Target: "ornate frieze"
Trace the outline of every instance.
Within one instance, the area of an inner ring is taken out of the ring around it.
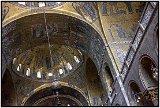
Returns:
[[[132,45],[132,46],[136,52],[136,50],[142,37],[142,33],[141,29],[139,29],[137,35],[136,33],[136,37]]]
[[[126,74],[128,69],[126,65],[124,65],[123,69],[121,75],[122,73],[122,78],[123,80]]]
[[[148,24],[149,21],[154,10],[154,9],[149,3],[148,6],[146,10],[142,19],[141,23],[144,29],[145,29]]]
[[[128,65],[129,66],[132,61],[133,57],[135,53],[133,49],[131,48],[127,57],[127,61]]]

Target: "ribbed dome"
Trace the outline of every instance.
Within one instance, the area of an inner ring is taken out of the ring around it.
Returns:
[[[48,46],[46,45],[41,46],[35,47],[21,54],[16,58],[13,59],[13,70],[18,74],[24,77],[29,78],[34,80],[45,81],[50,81],[59,80],[67,75],[72,72],[73,72],[79,67],[83,60],[82,55],[82,54],[79,50],[72,48],[68,46],[60,45],[52,45],[51,48],[51,55],[50,57],[50,52]]]

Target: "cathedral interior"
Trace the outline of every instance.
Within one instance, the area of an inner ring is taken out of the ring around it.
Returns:
[[[1,107],[10,106],[84,106],[159,106],[159,91],[158,93],[159,77],[158,59],[159,53],[159,24],[158,20],[159,6],[159,1],[150,2],[130,1],[113,2],[109,1],[97,2],[35,2],[13,2],[1,1],[2,18],[1,23],[2,32],[1,33]]]

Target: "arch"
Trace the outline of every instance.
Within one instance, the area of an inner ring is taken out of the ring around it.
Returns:
[[[104,72],[105,77],[105,81],[106,81],[110,94],[111,92],[112,94],[113,88],[114,79],[110,68],[107,63],[104,63],[104,67],[105,65],[104,69],[105,73]]]
[[[97,29],[92,27],[93,25],[90,24],[85,21],[79,19],[69,15],[54,13],[46,12],[47,22],[48,20],[47,24],[53,24],[52,25],[56,28],[56,24],[53,23],[62,23],[60,27],[59,25],[57,28],[58,30],[63,28],[65,24],[70,28],[68,29],[67,27],[66,31],[68,35],[69,32],[69,39],[64,34],[54,35],[50,36],[51,44],[55,44],[66,45],[79,49],[82,53],[88,53],[93,60],[95,61],[99,72],[100,66],[100,64],[103,58],[100,54],[104,54],[105,42],[103,36]],[[31,15],[21,17],[16,19],[4,26],[4,23],[3,25],[3,29],[4,33],[2,33],[3,35],[2,44],[3,51],[9,53],[4,55],[8,57],[7,62],[9,63],[14,58],[25,51],[42,44],[47,44],[47,42],[45,36],[38,35],[36,38],[35,34],[32,38],[33,31],[38,29],[36,29],[32,30],[31,27],[37,27],[36,23],[37,25],[40,22],[36,19],[38,18],[42,19],[41,20],[42,26],[44,21],[43,22],[42,18],[44,18],[44,14],[41,12],[34,14],[29,14]],[[16,32],[17,30],[21,30],[19,27],[23,24],[28,24],[26,25],[27,31],[24,27],[25,32],[21,33],[21,31]],[[16,39],[12,42],[10,44],[8,40],[3,38],[7,37],[8,39],[9,36]],[[37,20],[31,20],[35,23],[31,23],[34,25],[29,25],[28,23],[29,19],[31,19],[34,18]],[[25,45],[24,38],[26,42],[26,40],[30,40],[32,42],[27,42],[32,44]],[[12,27],[8,30],[11,30],[7,35],[5,29],[7,30],[9,29],[6,27]],[[7,46],[8,45],[12,47],[7,49],[6,50],[3,46]],[[39,29],[44,28],[39,25]],[[53,34],[56,34],[57,32],[53,31]],[[19,26],[14,25],[16,22]],[[50,25],[48,27],[52,30],[53,28],[51,29]],[[45,33],[43,30],[42,34]],[[60,33],[65,33],[63,32],[58,32]],[[25,36],[23,34],[27,33]],[[26,46],[24,47],[19,47],[21,46]],[[21,34],[16,34],[19,33]],[[11,36],[10,35],[14,34]],[[10,56],[12,55],[13,57]]]
[[[142,55],[142,57],[140,59],[139,70],[140,78],[145,88],[146,89],[150,89],[148,88],[152,87],[158,86],[158,81],[157,83],[158,79],[158,69],[153,59],[149,56],[145,54],[146,55]]]
[[[5,106],[16,106],[17,104],[17,95],[14,83],[10,72],[7,68],[6,70],[1,83],[2,83],[1,89],[2,91],[1,92],[2,96],[1,94],[2,102],[1,100],[2,104],[0,104],[4,107]]]
[[[70,33],[74,33],[68,37],[70,37],[73,40],[69,42],[68,39],[69,38],[58,36],[55,38],[54,36],[52,36],[52,40],[53,40],[51,44],[56,44],[56,38],[58,38],[57,39],[58,44],[63,45],[68,45],[75,48],[79,49],[82,53],[84,53],[92,58],[93,58],[94,65],[98,68],[96,68],[97,75],[95,75],[97,78],[98,74],[98,70],[99,72],[101,62],[103,58],[100,54],[104,54],[104,50],[105,46],[103,39],[104,38],[100,35],[101,33],[97,30],[92,27],[91,24],[86,23],[86,22],[81,20],[77,18],[72,17],[68,15],[65,15],[57,13],[56,14],[50,13],[49,12],[45,14],[48,16],[46,17],[52,20],[47,20],[53,23],[54,21],[51,17],[56,18],[56,16],[63,19],[57,19],[61,21],[60,22],[64,20],[65,18],[65,20],[68,25],[73,25],[69,27],[71,28],[66,30],[72,30],[67,32]],[[21,49],[20,45],[21,44],[17,44],[19,41],[16,40],[20,39],[18,34],[18,36],[17,35],[16,39],[15,43],[10,44],[13,48],[15,44],[16,45],[17,45],[15,49],[10,52],[11,54],[5,56],[9,56],[7,58],[12,58],[11,60],[20,54],[27,50],[37,46],[37,44],[39,45],[43,44],[47,44],[47,43],[44,38],[46,37],[42,37],[42,39],[34,39],[34,41],[29,43],[32,43],[32,45],[27,44],[24,49],[23,47]],[[17,24],[21,24],[23,23],[21,22],[26,21],[25,24],[27,24],[27,20],[28,21],[32,21],[27,19],[31,19],[33,17],[39,18],[43,18],[43,13],[41,12],[38,13],[29,15],[29,16],[22,17],[13,21],[9,23],[5,26],[3,24],[3,30],[9,26],[9,24],[16,22],[20,22]],[[96,102],[98,98],[98,101],[102,101],[101,100],[100,98],[104,96],[98,92],[99,95],[97,99],[97,97],[92,97],[93,100],[92,101]],[[29,97],[29,96],[27,96],[23,101],[24,104]],[[29,36],[29,34],[27,35],[25,35],[25,41],[27,41],[27,36]],[[2,46],[5,45],[5,42],[3,42]],[[60,42],[63,38],[64,40],[65,41]],[[103,90],[103,87],[101,87],[99,88]],[[10,51],[9,48],[6,48],[6,49]],[[98,79],[98,83],[100,80],[101,79]],[[12,61],[7,61],[8,63]],[[14,28],[14,24],[12,24],[13,26]],[[23,33],[27,33],[29,32],[25,32]],[[35,41],[39,41],[39,43],[37,42]],[[94,103],[95,104],[97,105],[97,103]],[[40,24],[38,23],[37,23],[35,24]],[[17,29],[20,30],[20,29],[21,28]],[[4,37],[6,36],[4,35],[3,35]],[[15,37],[13,36],[12,36],[10,37]],[[98,103],[99,105],[100,103],[100,102]],[[80,43],[77,42],[82,42]],[[22,46],[23,46],[23,44],[21,45]],[[14,55],[12,56],[9,55]],[[23,21],[21,21],[22,19]],[[34,19],[33,21],[35,21]],[[36,21],[38,21],[37,19]],[[24,27],[23,29],[25,29]],[[15,29],[14,31],[16,31]],[[8,35],[7,33],[6,35]],[[73,35],[73,39],[72,37]],[[7,59],[9,60],[11,59]],[[101,84],[100,86],[102,86]]]
[[[70,87],[67,83],[60,81],[56,81],[58,82],[44,84],[38,87],[32,91],[30,91],[32,92],[26,95],[26,96],[22,101],[21,107],[22,106],[24,106],[28,99],[32,96],[34,95],[32,94],[35,94],[40,91],[41,91],[47,88],[52,88],[50,87],[55,88],[57,88],[62,87],[60,86],[67,87],[73,89],[77,91],[87,100],[87,104],[90,105],[88,100],[86,96],[82,90],[76,86],[72,87]]]
[[[142,92],[139,87],[135,81],[131,80],[129,83],[130,91],[129,89],[131,101],[130,102],[132,106],[154,106],[153,102],[148,98],[145,96],[145,92]]]
[[[46,103],[48,107],[48,103],[52,106],[60,105],[60,103],[62,107],[64,105],[65,106],[69,106],[67,105],[72,106],[82,106],[81,102],[75,98],[69,95],[59,95],[58,97],[61,99],[67,100],[66,101],[62,101],[66,103],[59,102],[61,101],[53,102],[53,100],[56,100],[57,96],[55,95],[50,95],[52,96],[48,96],[40,99],[36,101],[33,105],[34,106],[46,106]],[[70,102],[72,102],[72,105],[68,104],[66,104]]]
[[[98,70],[95,65],[93,61],[92,62],[91,58],[88,58],[86,62],[86,71],[87,85],[88,91],[90,94],[89,93],[90,97],[89,95],[91,101],[91,105],[94,106],[100,106],[106,102],[103,102],[103,98],[105,94],[104,92],[104,88],[102,84],[100,76],[98,74]]]
[[[129,94],[131,101],[130,100],[131,106],[142,106],[142,101],[140,100],[141,98],[140,99],[141,95],[141,91],[137,83],[133,80],[129,81]]]
[[[89,24],[76,18],[66,15],[55,13],[57,14],[49,13],[48,11],[47,15],[50,16],[54,17],[55,16],[63,17],[67,20],[62,19],[69,24],[73,22],[72,27],[69,29],[74,31],[71,33],[79,31],[78,32],[80,33],[77,33],[79,36],[83,38],[80,42],[83,42],[79,44],[78,43],[78,47],[74,44],[78,41],[77,40],[73,40],[78,36],[73,35],[71,36],[76,36],[73,38],[72,42],[74,43],[69,43],[69,45],[78,49],[82,52],[85,53],[89,53],[86,55],[91,55],[89,56],[94,59],[92,60],[96,63],[94,64],[97,68],[96,67],[97,75],[100,67],[100,64],[102,60],[102,56],[99,54],[103,54],[103,50],[105,49],[101,48],[105,46],[104,44],[103,37],[99,34],[102,34],[97,30],[92,27],[91,24]],[[17,55],[22,53],[26,50],[31,48],[33,47],[28,47],[31,45],[27,45],[25,48],[27,49],[23,49],[19,47],[16,47],[18,48],[12,51],[14,52],[8,52],[15,54],[12,58],[12,59],[17,56]],[[14,22],[19,21],[23,19],[25,21],[27,21],[27,18],[36,17],[39,15],[43,16],[43,13],[37,13],[29,16],[25,16],[21,18],[17,19],[12,22],[8,23],[9,24]],[[58,44],[66,45],[68,41],[69,40],[65,40],[64,43],[62,43],[58,41]],[[91,98],[94,100],[92,101],[94,101],[100,98],[101,93],[98,98],[96,97]],[[39,40],[43,42],[37,44],[41,45],[39,44],[45,44],[47,43],[42,43],[46,41],[44,40]],[[78,30],[73,28],[76,26],[78,28]],[[24,102],[30,97],[28,97],[22,102]],[[6,26],[9,26],[7,25],[2,27],[5,29]],[[80,26],[79,29],[77,26],[77,25]],[[80,30],[84,28],[86,30]],[[29,35],[26,35],[26,39],[27,37]],[[103,89],[101,86],[100,89]],[[62,39],[58,39],[60,40],[63,39],[59,36]],[[15,37],[18,39],[21,39],[19,38]],[[89,40],[86,42],[84,41]],[[33,44],[36,43],[35,41]],[[18,43],[14,44],[17,45],[17,44]],[[65,37],[64,39],[66,39]],[[20,42],[19,40],[18,42]],[[84,47],[83,45],[84,43]],[[21,46],[23,46],[22,44]],[[12,55],[11,53],[10,55]],[[10,60],[9,58],[8,60]],[[96,102],[95,104],[97,104]],[[25,19],[26,17],[26,20]],[[5,42],[4,43],[5,45]],[[36,47],[36,44],[35,45]],[[100,82],[100,79],[99,80]],[[97,83],[98,85],[98,82]]]
[[[75,87],[75,88],[70,87],[66,85],[62,82],[57,82],[60,84],[59,87],[57,87],[53,84],[45,84],[41,86],[38,88],[36,89],[38,90],[31,91],[34,93],[30,96],[26,95],[29,96],[23,100],[23,102],[22,106],[30,106],[35,105],[41,101],[47,99],[45,98],[52,97],[50,98],[56,97],[56,93],[57,91],[59,92],[59,96],[61,97],[65,97],[66,96],[71,99],[74,100],[72,99],[76,99],[73,101],[79,102],[76,104],[86,106],[90,105],[88,103],[88,102],[87,98],[84,95],[84,94]]]
[[[158,82],[159,84],[158,79],[159,74],[158,70],[159,72],[158,68],[152,58],[149,56],[144,55],[140,60],[139,69],[140,78],[144,86],[145,90],[143,93],[143,94],[146,98],[149,103],[150,106],[158,106]]]
[[[71,17],[73,17],[82,21],[86,23],[92,27],[100,34],[104,41],[105,41],[105,40],[101,31],[102,30],[99,30],[97,26],[95,25],[97,24],[92,23],[87,20],[83,19],[83,17],[75,13],[67,11],[56,9],[53,10],[55,11],[50,11],[52,10],[45,8],[47,9],[44,10],[42,9],[37,10],[36,8],[34,11],[27,12],[29,11],[24,11],[16,15],[15,16],[4,21],[3,20],[2,28],[9,24],[10,23],[15,21],[21,18],[32,15],[44,13],[44,11],[46,12],[45,13],[59,14],[60,12],[61,15],[65,15]]]
[[[155,61],[154,61],[152,57],[149,56],[151,55],[145,54],[144,54],[140,56],[139,60],[141,63],[141,60],[145,57],[149,58],[151,61],[152,59],[152,61],[156,66],[157,68],[157,65]]]

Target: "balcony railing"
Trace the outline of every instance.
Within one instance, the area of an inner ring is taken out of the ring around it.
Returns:
[[[132,62],[139,47],[141,42],[142,41],[144,36],[146,36],[143,34],[145,34],[150,23],[149,23],[153,17],[153,13],[155,12],[155,9],[158,3],[159,2],[147,2],[146,4],[140,20],[139,22],[139,26],[138,27],[134,38],[128,51],[122,67],[121,72],[121,76],[123,81],[125,80],[125,76],[126,77],[130,67],[131,67],[132,63]]]

